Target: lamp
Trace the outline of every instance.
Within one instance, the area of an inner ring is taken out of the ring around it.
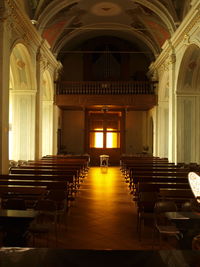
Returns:
[[[38,21],[32,19],[31,22],[33,25],[37,25],[38,23]]]
[[[105,104],[103,107],[102,105],[101,111],[105,113],[108,112],[109,109],[108,108]]]
[[[190,187],[194,195],[197,202],[200,203],[200,176],[194,172],[189,172],[188,176],[188,180],[190,185]]]

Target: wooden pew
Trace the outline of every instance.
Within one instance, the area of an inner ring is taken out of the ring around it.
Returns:
[[[8,193],[12,193],[27,194],[34,194],[38,195],[45,194],[47,189],[47,187],[46,186],[26,185],[1,185],[0,188],[0,194]]]
[[[150,163],[146,164],[146,163],[141,162],[136,164],[131,164],[127,166],[124,172],[125,175],[132,175],[130,174],[136,171],[145,170],[145,171],[154,170],[154,169],[158,171],[160,170],[161,171],[166,169],[171,170],[182,170],[187,169],[171,163],[153,163],[154,164]],[[189,172],[189,169],[188,170]]]
[[[58,175],[54,175],[38,174],[22,174],[18,173],[20,174],[1,174],[0,176],[0,180],[3,179],[7,179],[12,180],[12,179],[29,180],[35,180],[33,181],[42,180],[49,180],[58,181],[62,181],[70,183],[74,183],[75,179],[73,174]]]
[[[170,176],[154,176],[148,175],[150,176],[135,176],[134,179],[134,184],[137,184],[139,182],[165,182],[169,183],[170,182],[183,183],[187,183],[188,181],[188,180],[187,176],[176,176],[178,175]]]
[[[0,186],[3,185],[17,185],[22,186],[20,185],[35,186],[45,186],[47,190],[54,189],[62,189],[67,190],[68,188],[68,183],[67,181],[63,181],[47,180],[33,180],[29,179],[25,180],[17,179],[1,179],[0,182]]]
[[[75,169],[52,169],[34,168],[27,168],[13,167],[10,169],[10,173],[12,174],[16,174],[37,175],[48,175],[67,176],[72,176],[74,177],[74,181],[75,187],[79,187],[80,181],[80,177],[77,170]]]
[[[68,176],[70,177],[55,175],[32,175],[12,174],[6,175],[0,175],[0,189],[5,194],[0,194],[2,198],[6,199],[12,197],[18,198],[22,198],[29,202],[29,207],[39,198],[43,198],[49,191],[54,190],[63,190],[67,192],[68,199],[74,199],[74,176]],[[44,194],[40,194],[39,188],[45,189]],[[30,188],[34,187],[34,195]],[[7,187],[8,189],[4,189]]]
[[[38,199],[43,199],[47,192],[47,188],[46,186],[36,185],[38,186],[28,185],[0,185],[0,189],[1,205],[3,205],[3,203],[6,199],[11,198],[22,198],[29,203],[33,203]]]
[[[122,156],[120,160],[120,163],[122,171],[125,171],[128,166],[131,166],[131,164],[147,164],[168,163],[168,159],[164,158],[154,157],[143,157],[127,156]]]
[[[34,198],[37,194],[33,194],[30,188],[34,187],[37,192],[39,196],[39,187],[46,191],[54,189],[63,189],[69,192],[69,191],[74,192],[79,185],[79,179],[83,174],[88,166],[88,160],[84,158],[80,159],[67,159],[67,160],[63,159],[50,159],[35,161],[31,161],[27,163],[17,167],[10,167],[10,175],[0,175],[0,191],[4,197],[14,196]]]
[[[160,188],[159,193],[159,198],[163,200],[170,200],[174,201],[178,204],[185,203],[183,202],[189,201],[189,200],[194,198],[192,191],[190,188],[186,189],[164,188]]]
[[[154,192],[154,191],[158,192],[161,190],[159,189],[168,188],[172,188],[177,189],[175,188],[182,189],[190,189],[189,183],[184,182],[186,183],[167,182],[139,182],[137,186],[137,190],[139,194],[142,191],[147,191]]]
[[[158,177],[175,178],[176,176],[177,180],[179,178],[184,178],[186,179],[188,175],[188,172],[186,171],[161,171],[137,171],[136,173],[132,174],[129,178],[129,186],[130,188],[134,188],[134,185],[137,184],[138,180],[145,179],[145,177]]]

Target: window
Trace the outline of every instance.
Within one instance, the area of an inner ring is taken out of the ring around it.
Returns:
[[[90,124],[90,148],[119,148],[120,146],[120,122],[118,118],[118,116],[109,116],[111,115],[106,116],[103,114],[104,115],[102,119],[103,120],[95,119],[91,119]]]

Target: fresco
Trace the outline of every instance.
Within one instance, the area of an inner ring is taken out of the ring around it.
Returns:
[[[66,22],[66,20],[62,20],[64,21],[60,21],[48,27],[43,33],[43,38],[45,38],[51,46],[53,43],[58,37],[62,32],[64,29]]]
[[[134,8],[126,10],[126,13],[131,17],[132,21],[131,26],[140,31],[144,34],[149,36],[151,38],[155,39],[156,41],[159,45],[161,47],[165,41],[167,39],[171,36],[170,35],[166,27],[161,20],[158,15],[148,8],[143,6],[139,4],[134,4]]]
[[[51,46],[63,32],[65,28],[65,24],[66,26],[72,17],[73,19],[69,26],[67,27],[73,27],[72,23],[76,24],[75,21],[78,21],[77,26],[77,28],[80,24],[80,16],[85,13],[81,10],[76,8],[77,3],[75,3],[62,10],[53,17],[48,23],[48,24],[44,30],[42,36],[48,41]]]
[[[191,57],[191,58],[187,66],[186,74],[185,76],[184,83],[184,87],[189,88],[193,87],[192,86],[193,78],[195,72],[197,68],[196,69],[197,65],[197,57],[196,50]]]
[[[145,20],[145,21],[149,28],[151,28],[151,31],[154,37],[159,44],[161,47],[167,39],[170,38],[170,34],[169,33],[163,26],[156,22],[152,20]]]
[[[13,48],[13,52],[12,55],[14,58],[15,63],[16,61],[16,67],[17,67],[16,69],[18,73],[19,83],[20,88],[17,88],[22,90],[24,89],[27,89],[27,82],[28,84],[27,79],[26,68],[26,64],[23,59],[20,52],[19,51],[17,47],[16,46],[14,50]]]

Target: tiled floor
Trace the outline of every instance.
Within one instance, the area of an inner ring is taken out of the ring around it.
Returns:
[[[72,249],[77,249],[120,250],[131,250],[152,249],[152,229],[146,226],[143,232],[143,237],[141,243],[138,239],[138,236],[136,230],[136,207],[132,199],[132,196],[119,167],[110,167],[106,170],[99,167],[91,167],[80,188],[66,217],[66,221],[59,231],[57,246],[52,240],[48,243],[50,247],[54,247]]]

